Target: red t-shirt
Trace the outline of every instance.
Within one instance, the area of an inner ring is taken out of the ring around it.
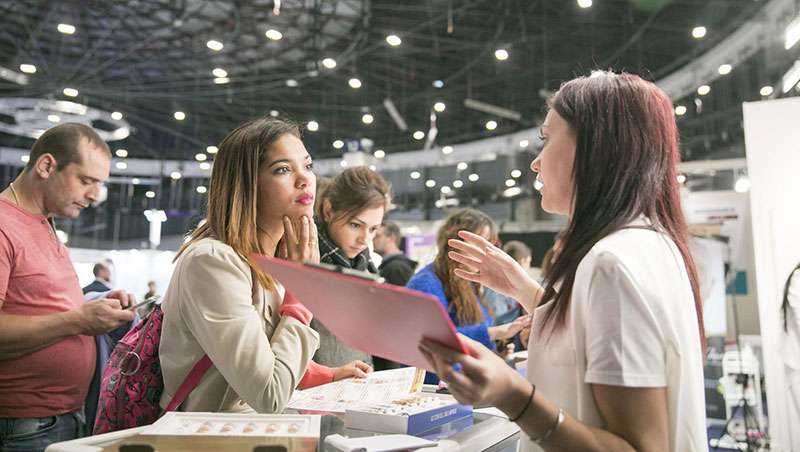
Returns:
[[[66,311],[79,307],[85,301],[67,249],[60,243],[45,216],[31,214],[5,199],[0,199],[0,315],[8,314],[34,316]],[[86,336],[71,336],[40,350],[15,359],[0,360],[0,417],[47,417],[76,411],[82,408],[95,367],[95,347],[93,338]]]

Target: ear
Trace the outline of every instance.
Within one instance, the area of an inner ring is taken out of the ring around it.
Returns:
[[[53,155],[49,153],[44,153],[37,159],[34,165],[34,171],[40,178],[46,179],[50,177],[50,175],[57,171],[57,162]]]
[[[323,202],[323,219],[325,223],[329,223],[331,220],[333,216],[332,211],[332,206],[329,199],[324,199]]]

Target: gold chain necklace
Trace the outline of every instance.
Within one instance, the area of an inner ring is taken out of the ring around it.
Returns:
[[[19,206],[20,206],[19,199],[18,201],[18,196],[15,189],[14,190],[13,182],[11,183],[9,183],[9,188],[10,188],[16,204]]]

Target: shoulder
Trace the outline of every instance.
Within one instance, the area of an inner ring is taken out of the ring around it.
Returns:
[[[429,264],[423,268],[411,278],[406,287],[414,288],[416,289],[442,287],[441,282],[433,270],[433,264]]]
[[[183,252],[178,260],[177,265],[186,271],[197,270],[207,267],[205,270],[212,268],[227,267],[233,267],[245,271],[249,274],[249,265],[232,247],[216,239],[210,238],[204,238],[189,245]]]

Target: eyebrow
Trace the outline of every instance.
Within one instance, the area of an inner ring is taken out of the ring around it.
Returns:
[[[101,180],[87,175],[82,175],[79,177],[88,179],[95,183],[103,182]]]
[[[351,221],[355,221],[364,225],[365,226],[369,226],[367,222],[357,217],[353,217]],[[375,225],[371,227],[378,227],[381,225],[379,224]]]
[[[268,167],[274,166],[275,164],[282,163],[290,163],[290,159],[279,159],[269,163]],[[304,159],[305,160],[310,160],[311,158],[312,157],[308,154],[307,153]]]

